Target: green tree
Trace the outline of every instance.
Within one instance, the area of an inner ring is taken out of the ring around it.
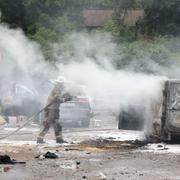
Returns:
[[[180,31],[180,1],[178,0],[170,0],[172,1],[166,0],[152,0],[146,1],[144,0],[144,5],[145,17],[143,27],[144,32],[145,32],[152,35],[160,34],[163,35],[179,35]]]
[[[12,27],[20,27],[24,30],[28,29],[27,28],[27,24],[25,20],[26,8],[25,10],[24,0],[0,0],[0,10],[2,14],[1,19],[1,21],[8,23]]]
[[[40,43],[46,55],[49,50],[49,44],[53,43],[59,39],[59,37],[63,37],[67,33],[74,30],[79,30],[82,26],[83,18],[81,13],[84,6],[83,0],[76,0],[78,1],[70,0],[0,0],[0,11],[2,12],[2,16],[1,21],[8,23],[12,27],[19,27],[23,29],[27,36]],[[46,57],[49,59],[49,56]]]
[[[131,29],[131,28],[124,26],[126,25],[121,24],[114,20],[109,21],[108,24],[107,22],[103,28],[103,30],[107,31],[105,32],[110,32],[116,39],[117,40],[122,41],[120,42],[125,41],[132,41],[134,37],[134,34],[132,30]]]

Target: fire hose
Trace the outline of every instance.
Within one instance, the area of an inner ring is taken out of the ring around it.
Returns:
[[[57,101],[56,97],[53,102],[52,100],[52,102],[47,105],[44,107],[39,111],[25,121],[25,123],[14,131],[2,137],[0,137],[0,141],[2,139],[4,139],[11,136],[12,135],[18,132],[19,131],[29,123],[36,118],[39,114],[50,106],[54,103],[54,101]],[[61,97],[65,99],[64,101],[60,102],[61,103],[72,100],[73,97],[75,98],[75,96],[71,96],[69,93],[66,93]]]
[[[23,125],[18,128],[14,131],[2,137],[0,137],[0,141],[2,139],[4,139],[11,136],[12,135],[16,133],[24,127],[33,120],[35,119],[33,118],[35,118],[43,111],[51,105],[53,103],[51,103],[49,104],[36,113],[25,121]]]

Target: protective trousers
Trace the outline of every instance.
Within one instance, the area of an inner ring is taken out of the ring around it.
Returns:
[[[58,139],[62,139],[62,128],[59,122],[59,110],[55,109],[47,109],[45,112],[45,118],[43,122],[43,125],[41,129],[39,134],[39,138],[42,138],[42,140],[48,131],[51,125],[53,126],[56,138],[56,140]]]

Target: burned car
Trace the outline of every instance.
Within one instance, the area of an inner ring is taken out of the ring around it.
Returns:
[[[23,116],[30,117],[40,109],[40,102],[38,101],[37,94],[29,88],[21,84],[17,83],[14,83],[4,86],[3,92],[1,98],[1,100],[3,108],[3,112],[5,116]],[[39,117],[34,121],[38,123],[39,119]]]
[[[160,101],[152,103],[150,108],[146,109],[146,107],[139,106],[133,105],[128,108],[124,111],[121,111],[118,117],[119,129],[143,130],[144,128],[148,138],[152,139],[154,138],[162,140],[170,140],[175,137],[180,137],[180,80],[166,80],[163,84],[163,92],[162,90]],[[149,116],[147,121],[146,110],[148,110]],[[146,123],[149,122],[149,124]]]
[[[73,96],[74,98],[70,101],[63,103],[60,106],[60,121],[63,127],[87,127],[89,126],[92,112],[91,102],[90,98],[85,91],[85,87],[81,85],[68,84],[66,90],[67,88],[67,92]]]
[[[163,94],[163,104],[162,108],[161,127],[161,135],[162,139],[167,140],[171,140],[171,138],[176,136],[180,136],[180,80],[170,80],[165,83],[165,86]]]

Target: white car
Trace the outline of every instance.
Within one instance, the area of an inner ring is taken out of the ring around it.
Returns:
[[[85,88],[85,86],[74,84],[69,83],[71,84],[66,84],[66,91],[74,97],[72,100],[65,103],[62,103],[60,106],[60,121],[62,125],[62,126],[67,127],[65,126],[76,127],[82,126],[83,127],[87,127],[89,126],[92,113],[92,103],[91,99],[87,94]]]

